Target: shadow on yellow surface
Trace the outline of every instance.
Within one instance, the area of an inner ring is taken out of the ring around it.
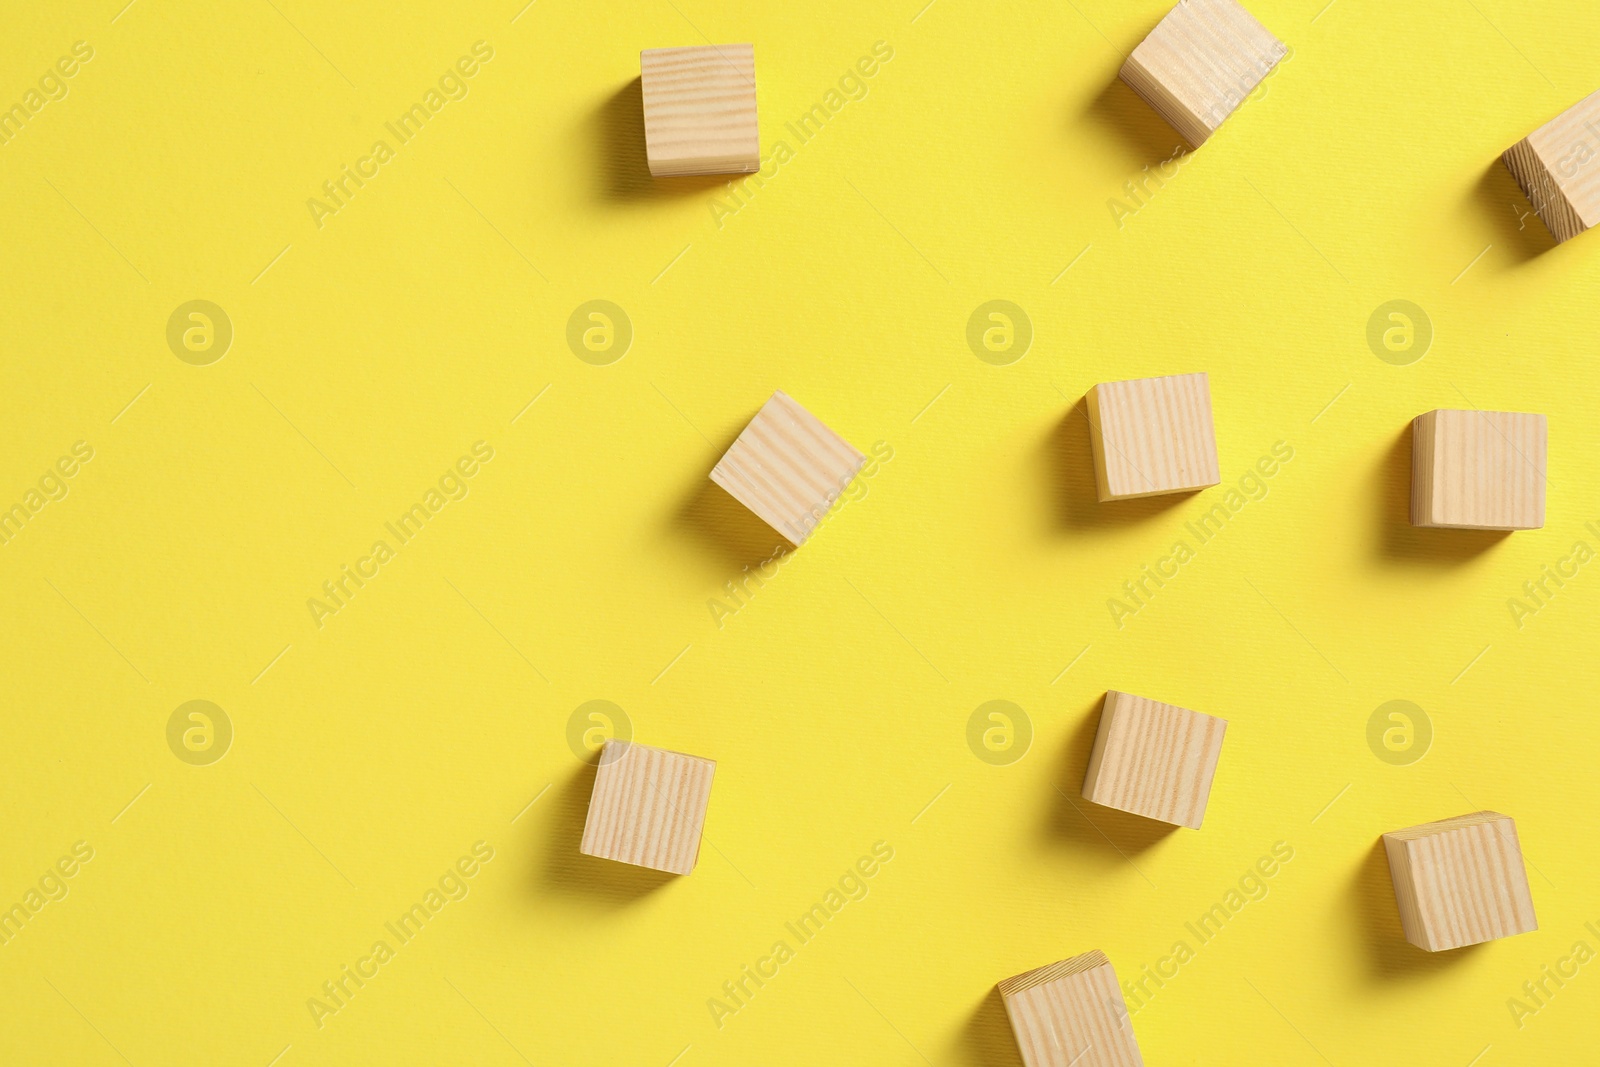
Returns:
[[[1063,754],[1056,782],[1058,795],[1054,797],[1047,826],[1048,837],[1103,856],[1108,846],[1125,857],[1146,851],[1181,828],[1174,825],[1095,804],[1082,797],[1081,791],[1104,703],[1103,694],[1095,700],[1084,713]]]
[[[544,857],[532,889],[535,900],[549,893],[576,895],[601,906],[620,907],[634,903],[679,877],[673,874],[582,854],[579,849],[598,767],[597,757],[581,766],[567,781],[556,786],[550,804],[555,813],[555,828],[541,827],[535,836],[543,836]]]
[[[1440,972],[1461,965],[1483,946],[1478,945],[1442,952],[1427,952],[1406,941],[1401,925],[1385,849],[1381,837],[1373,843],[1350,885],[1350,895],[1355,927],[1360,933],[1370,971],[1375,977],[1385,979],[1403,979]]]
[[[723,185],[731,179],[727,176],[715,175],[656,178],[649,171],[644,128],[641,78],[635,78],[607,98],[595,112],[593,124],[602,179],[594,184],[602,200],[617,202],[675,199],[695,195]]]
[[[1459,566],[1475,559],[1505,539],[1509,531],[1421,528],[1410,524],[1413,423],[1408,421],[1385,455],[1377,472],[1379,491],[1370,496],[1381,505],[1376,514],[1378,554],[1384,562],[1442,568]]]
[[[1556,242],[1545,225],[1534,212],[1533,207],[1501,160],[1497,156],[1480,176],[1473,188],[1468,209],[1489,218],[1496,237],[1494,244],[1508,250],[1517,265],[1528,263],[1556,246]]]
[[[1119,78],[1113,75],[1081,115],[1106,138],[1119,143],[1135,169],[1156,165],[1188,150],[1181,136]]]
[[[970,1014],[957,1039],[950,1062],[985,1067],[1021,1067],[1022,1063],[998,987],[992,986]]]
[[[1056,531],[1066,533],[1080,533],[1086,530],[1115,531],[1154,520],[1194,497],[1194,492],[1163,495],[1099,503],[1086,399],[1080,397],[1046,437],[1040,446],[1049,479],[1048,490]]]

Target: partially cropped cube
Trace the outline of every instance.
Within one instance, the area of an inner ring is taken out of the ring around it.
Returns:
[[[1538,929],[1514,820],[1506,815],[1485,811],[1384,834],[1383,838],[1404,933],[1409,942],[1429,952],[1448,950]]]
[[[1098,384],[1086,394],[1092,450],[1100,502],[1196,490],[1220,483],[1220,473],[1215,441],[1208,377],[1205,372]]]
[[[863,454],[780,390],[766,402],[713,469],[709,477],[796,547],[804,543],[866,462]]]
[[[1007,979],[998,985],[1025,1067],[1144,1067],[1115,971],[1104,953],[1097,950]]]
[[[669,176],[754,173],[760,166],[753,45],[747,43],[643,50],[640,54],[641,84],[648,167],[653,176]]]
[[[681,875],[690,873],[696,864],[715,766],[712,760],[614,739],[604,743],[580,847],[584,854]]]
[[[1600,92],[1595,92],[1544,125],[1504,153],[1502,159],[1556,240],[1564,242],[1600,222]]]
[[[1194,147],[1202,145],[1285,55],[1288,48],[1234,0],[1181,0],[1126,60],[1119,76]]]
[[[1081,793],[1091,802],[1164,822],[1195,829],[1201,828],[1227,724],[1224,719],[1113,690],[1107,693]]]
[[[1547,449],[1547,419],[1539,414],[1440,409],[1418,416],[1413,422],[1413,453],[1411,523],[1420,527],[1514,530],[1538,529],[1544,525]]]

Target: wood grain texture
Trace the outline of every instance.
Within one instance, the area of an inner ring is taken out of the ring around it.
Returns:
[[[1085,778],[1082,794],[1090,802],[1198,830],[1202,824],[1227,724],[1223,719],[1112,690],[1106,698]]]
[[[709,477],[795,546],[802,545],[865,463],[865,456],[780,390],[767,401],[712,470]]]
[[[1198,373],[1097,384],[1086,396],[1099,498],[1100,502],[1195,490],[1220,483],[1220,478],[1207,373]]]
[[[1120,77],[1195,148],[1203,144],[1284,56],[1288,48],[1234,0],[1181,0],[1134,50],[1121,69]]]
[[[1557,241],[1565,241],[1600,222],[1600,92],[1595,92],[1529,135],[1504,153],[1503,161]]]
[[[648,167],[654,177],[755,172],[760,166],[753,46],[749,43],[645,50],[640,53],[641,82]]]
[[[1439,409],[1419,416],[1413,421],[1411,523],[1421,527],[1520,530],[1541,528],[1544,524],[1547,456],[1547,419],[1541,414]]]
[[[1538,929],[1514,820],[1502,814],[1485,811],[1383,834],[1403,930],[1408,941],[1427,951],[1443,951]]]
[[[1143,1062],[1113,967],[1103,952],[1097,950],[1006,979],[998,985],[1025,1067],[1142,1067]]]
[[[677,874],[689,874],[696,864],[715,767],[715,761],[615,739],[604,744],[579,851],[585,854]]]

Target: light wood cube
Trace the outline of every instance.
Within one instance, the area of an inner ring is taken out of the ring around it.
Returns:
[[[1284,56],[1288,48],[1234,0],[1180,0],[1141,44],[1136,47],[1121,69],[1120,77],[1194,147],[1201,146]]]
[[[1419,415],[1413,422],[1413,456],[1411,522],[1415,526],[1501,530],[1537,529],[1544,525],[1547,449],[1547,421],[1544,415],[1443,409]]]
[[[753,46],[747,43],[644,50],[640,54],[643,107],[648,167],[653,176],[754,173],[760,167]]]
[[[1485,811],[1383,834],[1383,838],[1406,940],[1428,952],[1442,951],[1536,930],[1537,923],[1514,821],[1506,815]]]
[[[1142,1067],[1143,1062],[1113,967],[1103,952],[1097,950],[1007,979],[998,985],[1025,1067]]]
[[[1100,502],[1196,490],[1220,483],[1208,378],[1205,372],[1098,384],[1086,394],[1092,447]]]
[[[1227,724],[1223,719],[1112,690],[1107,695],[1081,792],[1091,802],[1153,819],[1195,829],[1201,828]]]
[[[795,546],[803,544],[865,463],[865,456],[780,390],[767,401],[712,470],[710,478]]]
[[[696,864],[715,766],[715,761],[611,738],[604,743],[579,851],[585,854],[681,875],[690,873]]]
[[[1600,222],[1600,92],[1595,92],[1538,129],[1503,154],[1503,161],[1557,241],[1565,241]]]

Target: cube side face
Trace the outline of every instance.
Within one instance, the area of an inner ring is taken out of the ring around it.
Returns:
[[[767,401],[712,470],[711,479],[796,547],[802,545],[843,493],[865,461],[865,456],[780,390]]]
[[[653,747],[612,740],[604,746],[579,850],[585,854],[681,875],[690,873],[696,864],[706,810],[715,769],[715,762]]]
[[[1544,525],[1547,453],[1547,421],[1543,415],[1525,413],[1437,410],[1418,419],[1415,424],[1413,476],[1413,523],[1418,526],[1496,530],[1538,529]]]
[[[1587,229],[1590,224],[1582,219],[1564,193],[1546,161],[1534,147],[1531,138],[1527,138],[1507,150],[1502,157],[1503,162],[1554,238],[1559,242],[1566,241]]]
[[[1494,813],[1482,813],[1384,836],[1405,934],[1410,942],[1427,951],[1443,951],[1536,930],[1537,921],[1513,819]]]
[[[1144,1067],[1115,971],[1102,953],[1096,952],[1000,983],[1002,998],[1025,1067]],[[1034,975],[1057,975],[1029,983]]]
[[[676,176],[755,172],[759,167],[759,130],[757,118],[753,46],[749,43],[646,50],[640,53],[641,86],[648,165],[653,176]]]
[[[1121,70],[1121,78],[1195,147],[1203,144],[1284,56],[1287,48],[1235,0],[1182,0],[1133,51]]]
[[[1198,490],[1221,482],[1216,448],[1208,375],[1201,373],[1097,384],[1091,391],[1088,402],[1091,438],[1095,456],[1098,496],[1100,502]]]
[[[1517,154],[1517,165],[1510,168],[1522,183],[1521,169],[1535,175],[1534,188],[1545,201],[1544,209],[1531,191],[1528,197],[1558,240],[1566,240],[1600,222],[1600,92],[1593,93],[1531,134],[1507,155]]]
[[[1082,795],[1093,803],[1193,829],[1201,829],[1227,725],[1223,719],[1116,691],[1108,693]]]

